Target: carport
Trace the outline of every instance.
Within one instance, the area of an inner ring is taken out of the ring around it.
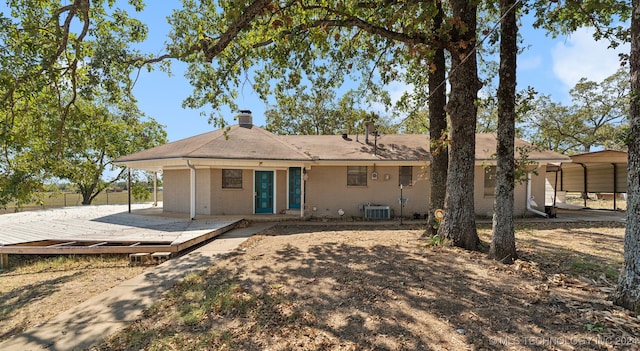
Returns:
[[[617,208],[616,199],[618,194],[627,193],[627,170],[628,156],[626,152],[609,150],[598,151],[570,156],[572,162],[563,162],[553,171],[547,173],[547,179],[549,183],[554,184],[555,191],[590,193],[603,193],[613,194],[613,205],[615,210]]]

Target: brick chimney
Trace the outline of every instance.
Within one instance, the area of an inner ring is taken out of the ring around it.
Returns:
[[[252,112],[249,110],[241,110],[238,112],[240,112],[238,116],[237,117],[239,126],[241,127],[250,128],[253,126],[252,119]]]

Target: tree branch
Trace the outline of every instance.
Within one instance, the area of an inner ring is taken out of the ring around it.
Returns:
[[[256,0],[243,11],[242,15],[234,22],[229,27],[226,32],[221,35],[215,44],[211,45],[211,38],[205,38],[200,41],[201,48],[207,62],[212,62],[215,57],[219,54],[235,39],[242,29],[246,28],[249,23],[260,14],[271,4],[271,0]]]

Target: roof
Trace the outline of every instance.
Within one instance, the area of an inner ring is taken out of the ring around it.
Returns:
[[[325,161],[360,161],[429,162],[431,158],[429,151],[429,140],[427,135],[417,134],[401,134],[370,136],[367,144],[363,135],[352,135],[345,138],[339,135],[277,135],[256,126],[234,125],[229,128],[210,132],[166,144],[122,157],[116,160],[117,163],[136,168],[144,163],[154,162],[154,166],[161,165],[163,160],[173,159],[188,160],[249,160],[312,162]],[[497,143],[495,134],[476,134],[476,161],[493,161]],[[545,162],[555,162],[570,161],[569,157],[547,150],[532,150],[527,157],[532,161]],[[517,139],[516,147],[531,146],[528,142]]]
[[[312,160],[309,156],[301,152],[293,146],[286,143],[278,136],[254,125],[250,127],[235,125],[227,129],[217,130],[166,144],[118,158],[116,162],[123,163],[131,161],[183,158],[244,159],[261,160]]]
[[[516,158],[520,158],[524,156],[520,153],[520,149],[524,149],[528,154],[526,155],[529,160],[541,162],[571,162],[570,158],[554,151],[541,149],[536,147],[532,144],[521,139],[515,139]],[[475,152],[476,156],[476,161],[488,161],[495,160],[495,156],[497,145],[497,134],[493,133],[478,133],[476,136],[476,148]]]
[[[600,151],[578,154],[570,156],[572,162],[577,163],[581,163],[585,164],[590,163],[607,163],[609,164],[614,163],[627,164],[628,160],[628,156],[627,152],[611,150],[602,150]]]
[[[279,136],[285,142],[303,150],[315,160],[336,161],[361,161],[365,160],[396,161],[430,161],[428,135],[407,135],[383,135],[376,138],[370,135],[368,145],[363,135],[344,138],[339,135],[293,135]]]

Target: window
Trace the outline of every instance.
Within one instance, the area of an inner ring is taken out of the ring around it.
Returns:
[[[222,188],[233,189],[242,189],[242,169],[222,169]]]
[[[412,184],[412,171],[413,167],[411,166],[400,166],[399,169],[399,185],[407,186],[411,186]]]
[[[367,166],[347,166],[347,186],[367,186]]]
[[[496,178],[496,166],[486,166],[488,167],[484,167],[484,195],[487,196],[495,196]]]

